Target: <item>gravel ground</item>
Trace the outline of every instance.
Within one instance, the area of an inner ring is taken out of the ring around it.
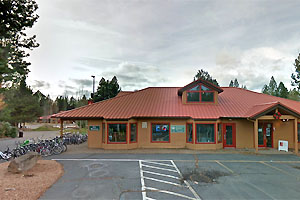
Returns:
[[[16,200],[20,199],[25,200],[32,200],[37,199],[53,184],[63,175],[64,171],[62,165],[55,161],[49,160],[39,160],[36,165],[36,166],[31,169],[24,174],[15,174],[7,172],[7,167],[10,162],[7,162],[0,164],[0,199],[7,200]]]

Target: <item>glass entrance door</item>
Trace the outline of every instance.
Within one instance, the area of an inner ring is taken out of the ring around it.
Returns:
[[[273,128],[272,123],[260,123],[258,127],[258,146],[261,147],[273,147]]]
[[[229,123],[225,123],[224,125],[223,123],[223,132],[224,134],[223,139],[224,137],[223,146],[226,147],[236,147],[236,135],[235,124],[230,123],[229,125]]]
[[[260,123],[258,127],[258,146],[261,147],[266,147],[265,142],[265,137],[264,124]]]

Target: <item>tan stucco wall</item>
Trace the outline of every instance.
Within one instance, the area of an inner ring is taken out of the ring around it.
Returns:
[[[196,138],[195,127],[195,123],[235,123],[236,127],[236,148],[254,148],[254,123],[245,119],[222,120],[214,121],[195,121],[191,119],[143,119],[136,120],[132,119],[128,121],[124,121],[88,120],[88,126],[93,125],[100,125],[100,131],[88,131],[88,146],[91,148],[118,149],[152,148],[184,148],[202,150],[206,150],[223,149],[223,135],[222,138],[222,143],[218,143],[217,138],[217,125],[215,126],[216,130],[216,137],[215,135],[216,144],[195,144],[195,136]],[[186,126],[186,123],[193,123],[193,129],[194,133],[193,135],[194,143],[186,143],[186,133],[173,133],[170,131],[170,143],[155,143],[151,142],[151,123],[161,123],[163,122],[170,123],[170,129],[172,125],[182,125]],[[265,120],[258,122],[272,123],[275,129],[273,133],[273,147],[278,149],[278,140],[287,140],[289,143],[289,148],[294,148],[294,119],[287,122],[283,122],[279,120]],[[127,144],[107,144],[107,123],[127,123]],[[137,139],[139,141],[135,143],[129,143],[130,136],[129,123],[137,123],[138,133]],[[102,123],[105,123],[105,140],[102,144]],[[147,122],[147,128],[142,128],[142,122]]]
[[[278,148],[278,140],[284,140],[288,141],[288,144],[289,148],[294,148],[294,120],[290,120],[287,122],[282,122],[278,120],[277,119],[275,123],[273,123],[273,126],[275,129],[273,133],[273,146],[274,148]]]
[[[102,148],[102,120],[88,120],[88,147],[91,148]],[[91,131],[89,130],[89,126],[100,126],[100,130],[98,131]]]
[[[232,120],[223,120],[220,122],[225,123],[235,123],[236,127],[236,148],[254,148],[254,141],[253,143],[254,135],[253,137],[254,127],[253,122],[249,121],[245,119],[236,119]]]

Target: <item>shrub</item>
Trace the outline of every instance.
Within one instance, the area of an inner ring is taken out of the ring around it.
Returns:
[[[5,137],[3,136],[9,137],[13,137],[13,138],[17,136],[17,128],[12,126],[7,122],[1,122],[0,125],[0,137]]]

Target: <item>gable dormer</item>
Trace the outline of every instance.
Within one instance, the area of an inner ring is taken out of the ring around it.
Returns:
[[[183,87],[178,90],[178,95],[183,97],[182,98],[182,103],[185,104],[204,104],[202,103],[209,104],[217,104],[218,102],[218,94],[224,91],[223,90],[223,89],[209,82],[202,79],[198,79],[187,85]]]

